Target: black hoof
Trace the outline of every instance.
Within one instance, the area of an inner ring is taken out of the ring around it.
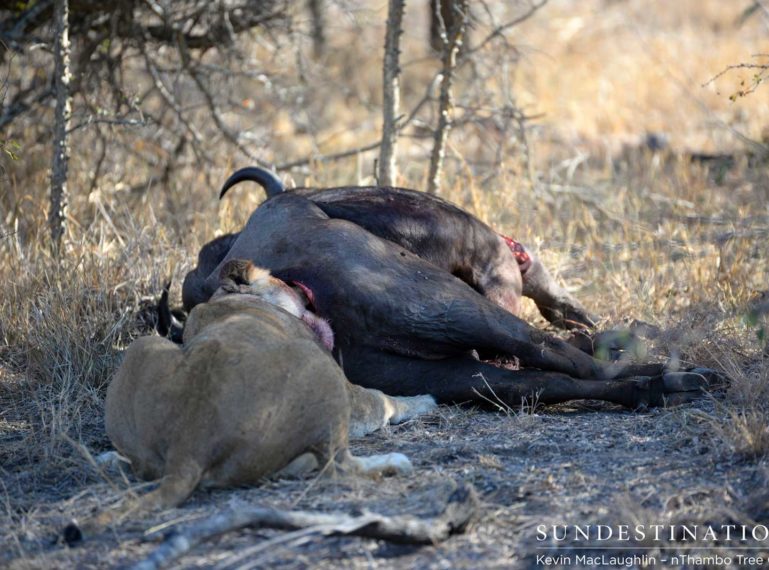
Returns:
[[[703,380],[702,375],[688,372],[666,374],[652,377],[643,377],[634,379],[635,387],[635,408],[640,410],[657,407],[673,407],[691,403],[706,396],[707,383]]]
[[[664,407],[674,407],[690,403],[702,398],[710,393],[726,386],[726,379],[716,371],[698,366],[687,371],[675,372],[665,372],[662,377],[664,389]]]
[[[62,532],[62,538],[65,544],[71,547],[81,543],[83,539],[83,535],[81,530],[79,526],[76,521],[72,520],[70,523],[65,526]]]
[[[708,385],[708,390],[719,390],[727,388],[730,380],[722,374],[712,369],[701,367],[695,367],[688,371],[691,374],[697,374],[704,378]]]
[[[687,392],[694,391],[700,391],[707,390],[709,385],[705,376],[694,372],[667,372],[663,374],[663,380],[665,393]]]
[[[728,379],[714,370],[702,367],[696,367],[685,371],[671,372],[666,371],[663,375],[665,382],[665,388],[666,392],[704,391],[713,391],[725,388],[728,383]]]

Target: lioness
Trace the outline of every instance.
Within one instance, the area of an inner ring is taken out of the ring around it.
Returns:
[[[129,459],[136,474],[143,479],[162,478],[159,488],[142,498],[141,508],[173,507],[185,500],[200,483],[216,486],[252,484],[287,467],[293,461],[311,454],[321,466],[329,465],[347,472],[402,472],[412,469],[407,457],[397,453],[367,457],[353,457],[348,448],[348,434],[363,435],[390,422],[400,422],[433,408],[436,402],[429,396],[397,398],[350,384],[329,353],[334,337],[328,324],[305,308],[301,297],[291,287],[247,261],[233,260],[222,268],[220,286],[209,302],[197,306],[191,313],[185,329],[183,347],[159,337],[140,338],[131,345],[108,390],[106,401],[106,430],[115,447]]]

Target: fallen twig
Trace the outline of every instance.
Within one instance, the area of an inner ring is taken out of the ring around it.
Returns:
[[[433,544],[444,541],[451,535],[464,532],[468,525],[477,515],[479,502],[474,488],[470,485],[461,484],[451,495],[445,509],[437,518],[423,519],[410,516],[386,516],[374,513],[366,513],[356,516],[339,513],[315,513],[303,511],[285,511],[261,507],[249,507],[225,511],[182,529],[173,531],[166,535],[162,544],[146,558],[133,566],[133,570],[155,570],[165,567],[200,544],[226,533],[244,528],[272,528],[291,531],[315,527],[319,533],[325,535],[348,535],[379,539],[406,544]]]

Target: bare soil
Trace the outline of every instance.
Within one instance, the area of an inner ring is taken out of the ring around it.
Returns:
[[[684,408],[636,413],[597,403],[551,407],[531,413],[491,412],[444,406],[424,419],[384,430],[354,443],[355,453],[405,452],[417,469],[412,476],[378,480],[326,478],[269,481],[256,488],[229,490],[200,490],[182,507],[139,520],[130,520],[102,532],[74,548],[65,547],[58,538],[61,529],[72,517],[81,519],[126,497],[126,489],[144,490],[130,475],[100,476],[79,466],[48,469],[18,461],[2,468],[6,517],[0,520],[0,565],[12,568],[100,568],[130,565],[148,554],[157,544],[141,540],[145,531],[158,525],[178,525],[205,517],[225,507],[245,503],[281,508],[352,513],[367,510],[388,514],[437,515],[459,480],[473,484],[482,499],[481,517],[467,533],[433,547],[413,547],[351,537],[326,537],[315,534],[286,536],[292,539],[252,553],[262,543],[286,533],[268,530],[243,530],[203,545],[179,561],[177,568],[486,568],[535,567],[538,555],[569,553],[568,548],[537,540],[536,526],[556,524],[669,524],[674,521],[697,521],[703,512],[715,524],[744,516],[749,521],[750,496],[765,486],[765,466],[727,454],[711,432],[709,418],[718,413],[719,403],[709,398]],[[0,446],[4,459],[24,434],[15,433],[6,416]],[[670,543],[662,549],[637,551],[665,557],[682,546]],[[95,431],[89,447],[95,454],[108,445]]]

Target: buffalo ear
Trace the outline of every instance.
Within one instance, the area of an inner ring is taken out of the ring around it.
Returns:
[[[245,285],[249,284],[249,273],[254,266],[252,262],[248,260],[238,259],[234,259],[226,262],[220,272],[219,276],[222,287],[228,281],[236,285]]]

